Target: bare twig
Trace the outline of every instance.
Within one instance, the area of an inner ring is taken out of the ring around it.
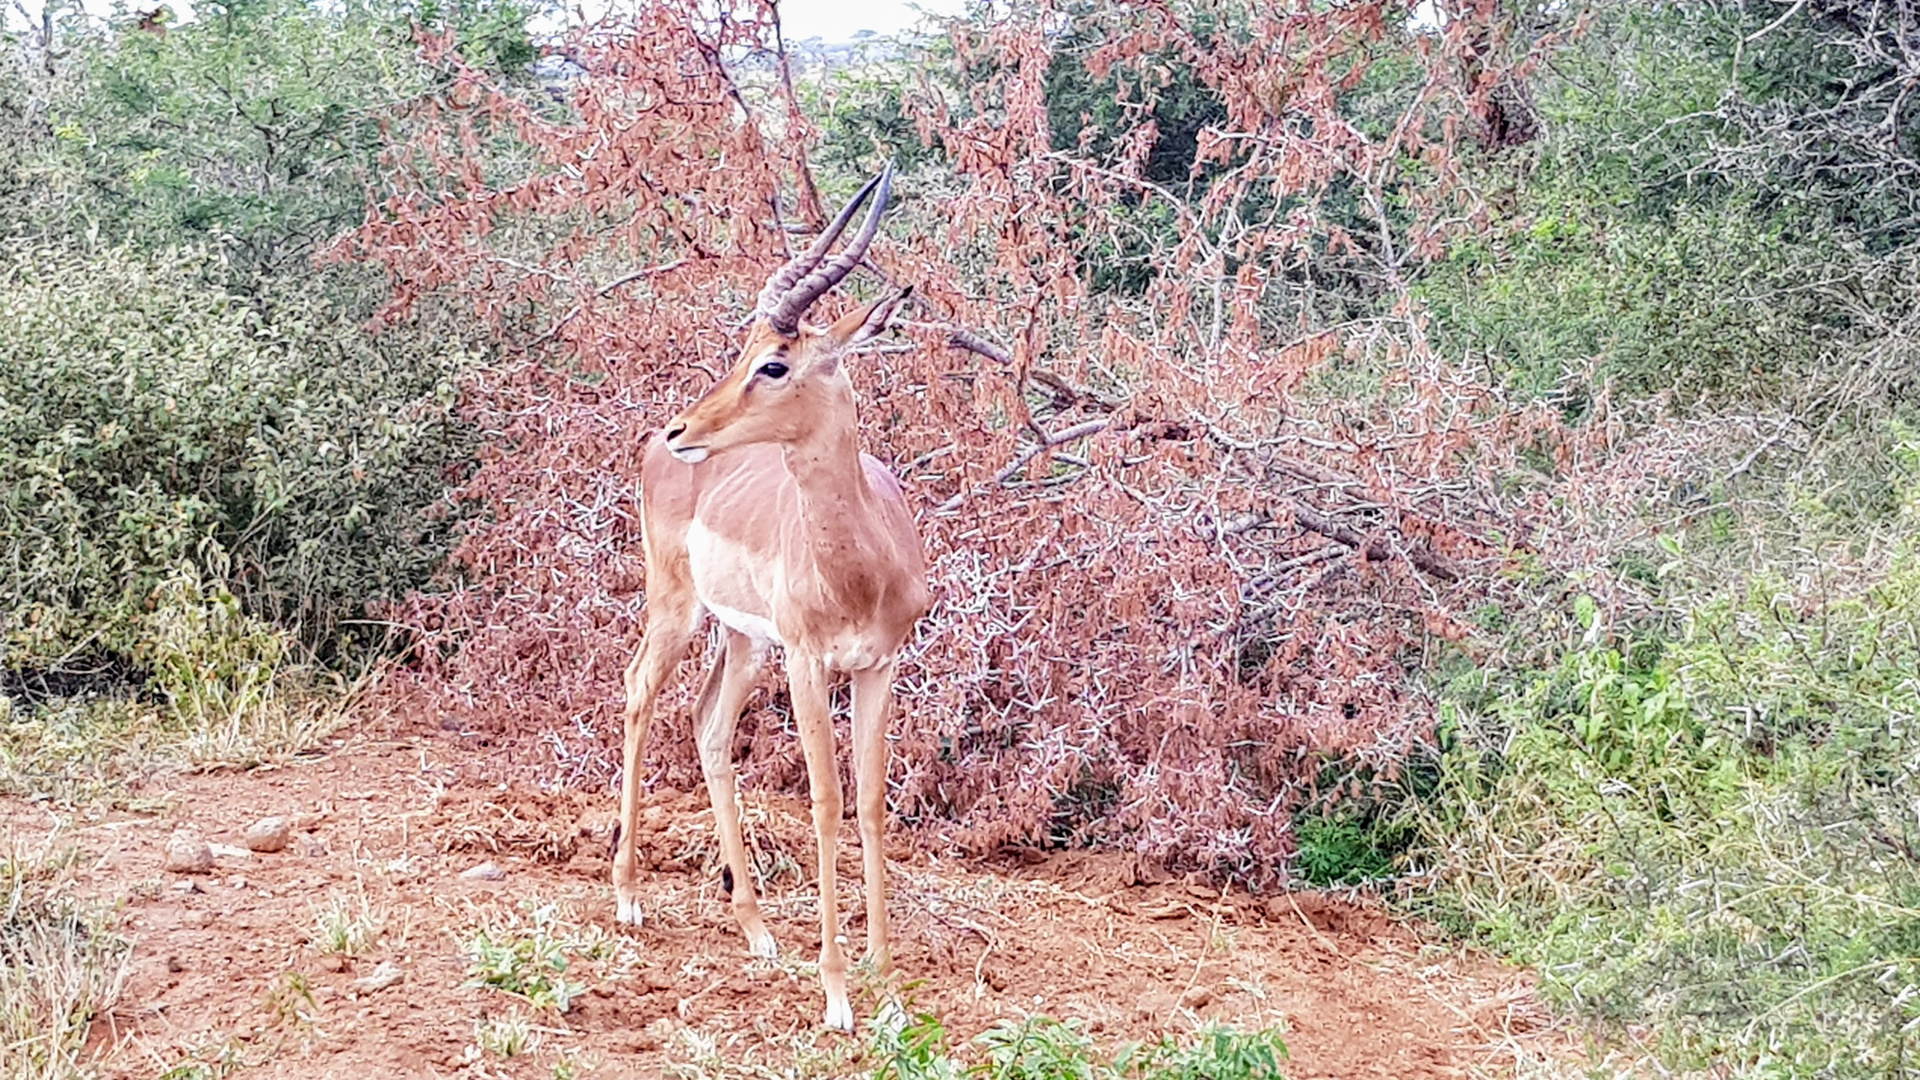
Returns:
[[[603,299],[619,288],[643,279],[674,271],[686,265],[688,259],[682,258],[667,263],[636,270],[613,280],[593,291],[593,295]],[[576,305],[558,319],[544,332],[526,345],[528,351],[538,348],[552,339],[566,325],[583,311],[585,306],[584,302]],[[530,272],[551,273],[547,271],[530,268]]]

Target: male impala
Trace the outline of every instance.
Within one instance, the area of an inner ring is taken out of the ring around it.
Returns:
[[[884,830],[888,719],[896,657],[929,603],[923,547],[898,482],[881,463],[858,450],[855,398],[843,361],[849,347],[883,330],[904,291],[858,309],[822,330],[800,325],[801,315],[854,268],[874,236],[890,195],[891,165],[858,194],[809,250],[772,275],[763,291],[738,362],[705,396],[674,418],[648,446],[642,468],[642,513],[648,609],[644,640],[625,674],[625,741],[619,842],[613,873],[620,922],[641,923],[633,844],[641,757],[660,691],[710,611],[724,627],[725,643],[694,708],[698,748],[715,815],[732,905],[754,955],[772,958],[777,949],[760,913],[741,833],[732,750],[736,721],[769,644],[783,645],[793,713],[807,763],[817,839],[826,1027],[850,1031],[854,1024],[838,917],[835,860],[842,805],[828,682],[839,671],[851,675],[857,814],[865,872],[868,952],[881,972],[889,967]],[[824,256],[870,193],[874,200],[859,232],[839,256]]]

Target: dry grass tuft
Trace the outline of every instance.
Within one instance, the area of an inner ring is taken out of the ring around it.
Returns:
[[[0,793],[51,800],[64,806],[94,803],[125,806],[137,804],[136,788],[148,777],[167,773],[220,771],[286,763],[320,748],[352,721],[357,688],[323,689],[291,673],[282,677],[283,685],[270,694],[247,698],[232,710],[183,713],[174,706],[124,699],[62,700],[31,711],[15,710],[0,727]]]
[[[22,852],[9,834],[0,848],[0,971],[0,1080],[35,1080],[70,1077],[85,1072],[85,1043],[92,1019],[114,1005],[128,977],[131,943],[116,932],[111,912],[103,906],[78,899],[66,890],[70,860],[54,848],[52,837],[38,852]]]

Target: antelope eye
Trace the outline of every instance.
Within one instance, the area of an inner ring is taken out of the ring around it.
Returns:
[[[765,363],[757,369],[757,374],[773,379],[783,378],[790,372],[787,364],[776,360]]]

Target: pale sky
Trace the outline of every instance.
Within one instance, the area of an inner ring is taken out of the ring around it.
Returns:
[[[943,16],[958,14],[962,6],[961,0],[863,0],[857,3],[844,0],[780,0],[783,32],[797,41],[816,36],[830,43],[848,40],[859,30],[870,30],[883,35],[894,35],[916,24],[922,11]]]

